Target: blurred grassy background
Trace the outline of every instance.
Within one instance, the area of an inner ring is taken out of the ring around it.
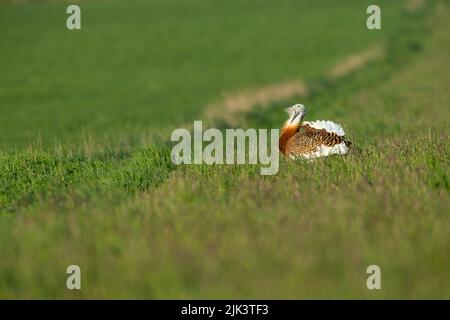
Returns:
[[[299,76],[308,79],[318,76],[345,56],[381,39],[390,29],[394,28],[402,7],[402,1],[383,1],[383,32],[368,32],[365,25],[367,3],[356,0],[337,1],[257,0],[227,1],[135,0],[131,1],[78,1],[82,9],[82,31],[69,32],[65,26],[67,1],[38,2],[31,1],[15,5],[0,4],[0,103],[3,115],[0,119],[0,146],[5,150],[24,147],[39,141],[44,147],[52,149],[55,145],[79,145],[91,137],[114,145],[120,141],[133,144],[144,135],[152,135],[163,127],[173,127],[193,120],[208,103],[219,98],[221,93],[281,81]]]
[[[30,2],[0,5],[0,141],[0,298],[450,298],[448,271],[450,266],[449,171],[450,72],[449,7],[445,1],[425,1],[415,10],[408,9],[411,1],[381,1],[383,30],[369,32],[365,26],[367,1],[202,1],[176,1],[96,1],[82,2],[82,32],[68,32],[64,26],[66,2]],[[142,139],[196,120],[211,101],[220,100],[222,92],[232,92],[301,77],[309,87],[308,95],[285,100],[239,115],[243,127],[278,128],[285,117],[283,107],[300,101],[309,107],[308,119],[331,119],[341,123],[356,147],[347,157],[332,157],[308,163],[281,160],[278,176],[261,177],[257,166],[173,166],[170,161],[170,145],[156,138]],[[386,54],[340,79],[329,79],[329,69],[347,56],[376,44],[383,45]],[[78,264],[82,270],[82,290],[75,292],[65,289],[67,265]],[[378,263],[382,271],[382,291],[369,291],[366,287],[366,267]]]

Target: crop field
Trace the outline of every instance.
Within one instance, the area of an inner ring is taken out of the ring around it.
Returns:
[[[450,4],[444,0],[366,1],[232,0],[75,1],[82,9],[82,30],[68,31],[65,25],[67,1],[8,1],[0,0],[0,298],[84,299],[97,298],[190,299],[389,299],[450,298],[450,40]],[[307,120],[330,119],[342,124],[353,147],[349,154],[304,162],[280,158],[278,174],[263,177],[255,165],[174,165],[171,160],[171,132],[179,127],[191,128],[194,120],[205,120],[211,128],[280,128],[287,117],[284,108],[300,102],[308,107]],[[374,2],[382,8],[382,30],[368,30],[366,7]],[[66,289],[66,267],[75,264],[82,269],[82,290]],[[382,290],[369,290],[366,285],[368,265],[379,265],[382,273]]]

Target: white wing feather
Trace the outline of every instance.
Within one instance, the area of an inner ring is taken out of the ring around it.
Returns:
[[[341,125],[338,124],[332,121],[326,120],[319,120],[315,121],[305,121],[301,123],[308,125],[313,128],[318,129],[324,129],[329,132],[333,132],[340,136],[345,136],[345,133]]]

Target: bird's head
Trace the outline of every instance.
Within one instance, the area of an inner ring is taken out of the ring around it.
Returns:
[[[283,130],[289,127],[289,128],[298,129],[300,126],[301,121],[306,112],[306,107],[302,104],[296,104],[286,109],[287,114],[288,113],[289,117],[287,121],[283,124],[282,130]]]

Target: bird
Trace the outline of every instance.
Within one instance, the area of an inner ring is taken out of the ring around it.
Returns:
[[[292,159],[312,159],[329,156],[334,154],[343,155],[347,154],[351,145],[350,141],[346,140],[344,131],[342,126],[332,121],[325,120],[311,121],[302,121],[306,113],[306,107],[302,104],[296,104],[286,109],[289,117],[284,123],[281,129],[281,133],[279,137],[279,150],[286,156]]]

